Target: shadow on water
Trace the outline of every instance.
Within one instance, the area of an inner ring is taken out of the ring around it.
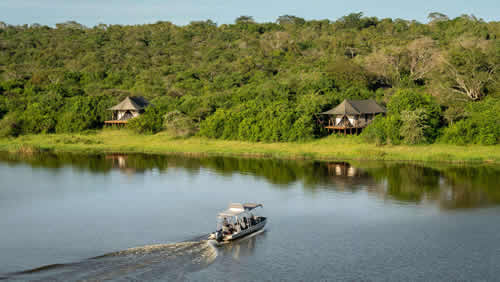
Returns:
[[[115,170],[131,175],[153,170],[165,173],[172,169],[181,169],[191,174],[196,175],[203,171],[210,171],[223,176],[232,177],[235,173],[264,179],[278,189],[287,189],[295,183],[301,183],[304,189],[313,193],[318,190],[329,190],[354,193],[360,190],[368,191],[371,195],[404,203],[436,203],[441,209],[458,209],[484,207],[500,204],[500,190],[497,185],[500,181],[500,167],[492,165],[467,165],[400,163],[394,162],[335,162],[301,161],[220,157],[205,157],[199,158],[179,156],[149,155],[134,154],[126,155],[115,154],[107,155],[58,154],[46,153],[30,155],[0,153],[0,161],[9,165],[29,164],[33,167],[50,168],[55,171],[64,167],[95,173],[108,173]]]
[[[182,280],[185,274],[201,270],[214,262],[217,256],[217,250],[205,240],[194,242],[184,242],[172,244],[162,244],[139,247],[111,253],[74,263],[48,265],[12,274],[3,279],[22,280],[53,281],[84,281],[89,280],[93,281],[114,280]]]

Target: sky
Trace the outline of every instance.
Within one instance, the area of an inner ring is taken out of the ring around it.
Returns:
[[[205,20],[210,19],[218,24],[224,24],[233,23],[238,16],[245,15],[252,16],[258,22],[274,22],[279,16],[287,14],[304,18],[308,20],[314,19],[319,20],[324,19],[335,20],[352,12],[363,12],[365,16],[375,16],[379,18],[399,18],[427,23],[427,15],[431,12],[441,12],[452,18],[465,14],[472,14],[487,21],[500,21],[500,5],[499,0],[421,0],[415,1],[393,0],[287,0],[187,0],[30,0],[0,0],[0,21],[14,25],[31,24],[35,23],[52,26],[58,23],[69,21],[75,21],[90,27],[101,23],[108,24],[124,24],[128,25],[154,23],[158,21],[169,21],[178,25],[185,25],[193,21]]]

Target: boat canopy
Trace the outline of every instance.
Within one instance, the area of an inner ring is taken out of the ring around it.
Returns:
[[[262,207],[263,205],[262,204],[254,203],[243,203],[245,204],[237,203],[232,203],[226,211],[219,213],[219,217],[231,217],[239,215],[245,212],[250,211],[258,207]]]

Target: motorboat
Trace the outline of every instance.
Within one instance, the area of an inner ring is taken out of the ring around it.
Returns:
[[[208,239],[216,241],[218,243],[227,242],[241,238],[263,229],[267,221],[266,217],[256,215],[255,213],[257,208],[262,208],[263,204],[251,203],[231,203],[228,209],[218,214],[217,219],[217,227],[216,231],[210,234]]]

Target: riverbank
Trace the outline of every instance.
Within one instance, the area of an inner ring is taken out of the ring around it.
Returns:
[[[500,146],[481,146],[477,145],[461,146],[439,144],[410,146],[403,145],[393,146],[380,146],[364,143],[358,136],[340,137],[332,136],[314,141],[301,143],[258,143],[235,141],[216,140],[198,137],[182,138],[176,138],[164,133],[153,135],[137,135],[125,130],[104,130],[88,134],[52,134],[30,135],[7,139],[0,139],[0,151],[21,152],[47,151],[60,152],[89,153],[136,153],[159,154],[212,155],[253,157],[265,157],[295,159],[339,160],[380,160],[403,161],[444,162],[475,162],[500,163]]]

